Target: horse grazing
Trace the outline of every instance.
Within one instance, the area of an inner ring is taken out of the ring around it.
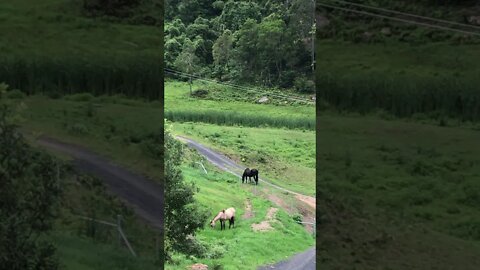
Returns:
[[[256,183],[257,186],[258,184],[258,170],[256,169],[252,169],[246,168],[242,176],[242,183],[246,182],[247,177],[249,178],[249,182],[251,182],[251,177],[253,177]]]
[[[225,221],[228,220],[229,220],[229,230],[232,225],[234,228],[235,213],[235,209],[233,208],[227,208],[229,209],[224,209],[218,213],[214,219],[210,222],[210,225],[212,228],[215,227],[215,222],[218,220],[220,220],[221,228],[221,230],[225,229]]]

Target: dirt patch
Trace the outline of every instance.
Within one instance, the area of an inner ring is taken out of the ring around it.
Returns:
[[[242,215],[242,219],[249,219],[253,217],[254,217],[254,215],[252,209],[251,201],[248,198],[245,203],[245,212],[243,216]]]
[[[316,209],[316,198],[308,196],[298,194],[297,196],[296,194],[296,198],[301,201],[305,203],[309,206],[313,208],[314,209]]]
[[[273,220],[278,210],[278,208],[270,208],[269,211],[268,211],[266,216],[267,220],[270,220],[271,222],[272,218]]]
[[[191,268],[188,269],[195,270],[208,270],[208,265],[203,264],[199,263],[195,264],[189,267]]]
[[[263,221],[257,224],[252,224],[251,226],[254,231],[258,232],[258,231],[262,232],[272,230],[273,228],[271,225],[271,223],[275,221],[274,219],[276,214],[278,210],[278,208],[273,208],[273,207],[269,209],[266,215],[266,220]]]

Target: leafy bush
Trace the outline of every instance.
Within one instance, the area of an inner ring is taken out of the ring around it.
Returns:
[[[25,94],[21,91],[17,89],[12,89],[14,90],[11,90],[6,93],[6,97],[10,99],[21,99],[25,98]]]
[[[72,101],[76,101],[81,102],[90,101],[94,99],[94,96],[90,93],[77,93],[79,94],[74,94],[65,96],[65,99]]]
[[[294,82],[294,86],[295,90],[301,93],[314,93],[315,91],[315,83],[311,80],[310,80],[305,77],[297,77]]]
[[[89,132],[88,128],[83,124],[81,123],[75,123],[75,124],[68,126],[67,130],[71,133],[77,135],[79,135],[88,134]]]
[[[204,98],[205,97],[208,95],[209,91],[205,89],[196,89],[198,90],[194,90],[191,95],[194,97]]]

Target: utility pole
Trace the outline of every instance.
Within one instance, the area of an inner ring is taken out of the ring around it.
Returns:
[[[314,76],[315,68],[315,43],[316,25],[316,13],[315,6],[316,8],[315,2],[316,4],[315,0],[312,0],[313,8],[312,7],[313,15],[313,20],[312,39],[312,46],[311,50],[312,66],[312,71],[313,75],[311,76]]]

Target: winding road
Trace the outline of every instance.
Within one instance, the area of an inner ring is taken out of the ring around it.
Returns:
[[[73,164],[76,169],[82,172],[94,175],[102,180],[107,186],[111,192],[116,194],[134,209],[137,214],[159,230],[163,230],[163,208],[164,204],[163,187],[159,184],[143,176],[119,166],[81,146],[66,143],[47,137],[41,137],[36,140],[39,145],[46,148],[69,156],[73,158]],[[227,157],[199,143],[184,137],[176,137],[185,143],[190,147],[194,148],[210,162],[221,169],[240,177],[244,167],[236,163]],[[264,266],[258,269],[260,270],[274,269],[279,270],[312,270],[316,268],[315,257],[315,246],[306,251],[298,254],[289,259],[273,265]],[[292,194],[300,198],[304,196],[310,201],[315,198],[297,193],[271,183],[263,179],[258,179],[263,183]]]
[[[236,163],[232,160],[224,155],[213,150],[191,139],[181,136],[176,136],[177,139],[185,143],[189,147],[197,150],[198,153],[206,158],[211,163],[222,170],[230,173],[238,177],[241,177],[245,167]],[[258,269],[259,270],[275,269],[278,270],[312,270],[316,269],[315,251],[316,251],[314,246],[306,251],[298,254],[287,260],[277,263],[277,264],[265,266]],[[316,207],[314,197],[308,196],[292,191],[271,183],[268,180],[259,178],[259,181],[270,186],[291,194],[295,195],[298,199],[303,201],[315,209]]]
[[[117,195],[133,208],[136,213],[159,231],[163,231],[163,218],[164,204],[163,187],[159,184],[141,175],[132,172],[111,162],[108,160],[80,146],[66,143],[51,138],[43,137],[39,137],[36,142],[41,146],[53,151],[65,154],[73,158],[73,165],[78,171],[94,175],[103,181],[111,192]]]

